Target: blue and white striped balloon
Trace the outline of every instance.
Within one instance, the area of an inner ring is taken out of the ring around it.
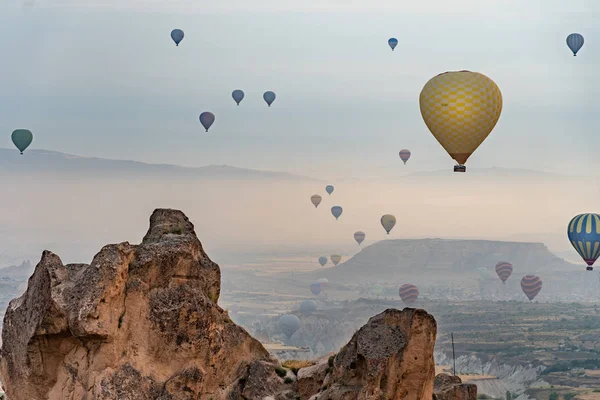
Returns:
[[[575,249],[584,260],[588,266],[587,270],[593,270],[592,266],[600,255],[600,215],[592,213],[579,214],[570,221],[567,232],[569,240]]]
[[[398,40],[395,38],[391,38],[388,40],[388,44],[391,48],[393,52],[398,43]]]
[[[566,42],[568,46],[571,50],[572,51],[574,56],[576,56],[577,52],[581,49],[584,43],[584,39],[582,35],[578,33],[572,33],[567,37]]]

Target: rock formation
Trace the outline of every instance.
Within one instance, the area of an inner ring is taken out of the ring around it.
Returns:
[[[190,400],[337,399],[386,399],[432,400],[434,375],[433,349],[436,332],[436,321],[422,309],[388,310],[370,319],[338,354],[294,373],[281,367],[256,339],[231,321],[226,312],[217,305],[220,292],[220,269],[205,253],[189,219],[181,211],[158,209],[151,216],[149,229],[140,245],[132,245],[127,242],[103,247],[90,264],[63,264],[57,255],[44,251],[23,295],[11,302],[4,318],[0,367],[3,385],[10,400]]]
[[[435,377],[434,384],[434,400],[468,400],[477,398],[477,386],[473,384],[463,384],[461,379],[457,376],[452,376],[445,374],[440,374]]]

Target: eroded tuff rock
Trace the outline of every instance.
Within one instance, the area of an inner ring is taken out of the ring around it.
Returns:
[[[126,243],[104,246],[90,264],[63,264],[57,255],[44,251],[24,294],[10,303],[4,319],[0,367],[1,378],[10,400],[265,400],[295,400],[299,399],[340,400],[386,399],[432,400],[434,373],[433,350],[436,332],[435,319],[421,309],[388,310],[370,320],[335,357],[298,371],[296,378],[289,370],[284,380],[280,364],[272,359],[261,344],[229,319],[228,314],[217,305],[220,292],[220,269],[206,255],[190,221],[181,211],[158,209],[151,216],[149,229],[140,246]],[[456,397],[437,397],[441,399],[467,399]]]
[[[439,374],[435,377],[434,384],[434,400],[472,400],[477,399],[477,386],[473,384],[463,384],[461,379],[457,376],[452,376],[445,374]]]
[[[435,370],[433,355],[437,326],[434,317],[423,310],[406,308],[402,311],[389,309],[369,320],[367,324],[360,329],[334,359],[331,384],[320,396],[318,400],[389,400],[428,400],[432,399]]]
[[[242,328],[234,324],[217,304],[220,288],[220,268],[208,258],[195,234],[193,225],[181,211],[160,209],[154,212],[150,219],[150,227],[140,246],[127,243],[105,246],[94,258],[90,265],[78,264],[63,265],[59,257],[45,250],[31,278],[26,293],[11,302],[5,315],[0,370],[10,400],[29,399],[198,399],[223,398],[246,376],[252,363],[258,361],[273,363],[265,349]]]

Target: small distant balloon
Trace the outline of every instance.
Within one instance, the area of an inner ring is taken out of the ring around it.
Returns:
[[[522,290],[531,302],[535,298],[542,288],[542,280],[538,276],[534,275],[527,275],[522,278],[521,282],[521,286]]]
[[[334,186],[332,185],[327,185],[325,189],[328,194],[330,195],[332,194],[334,190]]]
[[[316,282],[320,284],[322,290],[324,290],[329,287],[329,282],[327,278],[319,278]]]
[[[171,37],[174,42],[175,42],[176,46],[179,46],[179,44],[184,38],[184,32],[180,29],[174,29],[171,33]]]
[[[11,138],[14,144],[20,152],[21,156],[25,149],[29,147],[33,140],[33,135],[31,131],[24,129],[18,129],[12,132]]]
[[[390,214],[386,214],[381,217],[381,224],[386,231],[388,235],[395,225],[396,223],[396,217]]]
[[[365,233],[361,231],[358,231],[354,233],[354,238],[356,242],[360,245],[364,240],[366,236],[366,234]]]
[[[495,268],[495,270],[497,274],[502,281],[503,284],[505,284],[506,280],[509,278],[513,271],[513,265],[507,262],[498,262]]]
[[[334,265],[337,266],[341,260],[342,258],[342,256],[337,254],[333,254],[335,255],[331,255],[330,258]]]
[[[411,284],[403,284],[399,289],[399,295],[404,303],[410,306],[411,305],[416,301],[419,295],[419,293],[418,289],[415,285]]]
[[[263,98],[268,105],[270,107],[273,102],[275,101],[276,97],[275,93],[271,91],[268,91],[263,94]]]
[[[215,117],[213,113],[209,112],[203,112],[200,116],[199,118],[201,123],[206,130],[207,133],[209,129],[215,121]]]
[[[399,155],[404,164],[408,161],[411,156],[411,152],[410,151],[406,149],[402,149],[399,153]]]
[[[328,257],[323,256],[319,257],[318,261],[320,264],[320,265],[324,267],[327,263],[328,259],[326,258]]]
[[[342,207],[338,206],[334,206],[331,208],[331,212],[336,219],[337,220],[341,215],[343,211]]]
[[[232,97],[239,107],[240,102],[243,100],[245,95],[243,91],[241,90],[234,90],[232,93]]]
[[[280,329],[289,339],[297,331],[300,325],[300,321],[298,317],[292,314],[287,314],[280,317],[278,323]]]
[[[316,311],[317,309],[317,305],[315,301],[311,300],[304,300],[300,305],[300,309],[301,313],[305,315],[309,315]]]
[[[390,38],[388,41],[389,46],[390,46],[392,50],[393,52],[398,43],[398,40],[395,38]]]
[[[320,283],[316,282],[310,285],[310,289],[314,296],[315,295],[319,295],[322,290]]]
[[[566,42],[571,51],[572,51],[574,56],[576,56],[577,52],[581,49],[584,43],[584,39],[582,35],[578,33],[573,33],[567,36]]]
[[[318,206],[321,202],[322,201],[322,197],[320,195],[316,194],[315,194],[311,196],[311,203],[317,208]]]

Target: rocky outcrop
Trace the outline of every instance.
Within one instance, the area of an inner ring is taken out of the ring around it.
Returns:
[[[440,374],[435,377],[434,384],[434,391],[433,400],[473,400],[477,399],[477,386],[473,384],[463,384],[461,379],[457,376],[452,376],[445,374]]]
[[[437,328],[435,319],[423,310],[406,308],[402,311],[389,309],[374,317],[354,335],[348,344],[338,354],[333,361],[332,384],[320,395],[319,400],[355,399],[360,400],[396,399],[411,400],[431,400],[433,393],[433,383],[435,375],[433,352]]]
[[[44,251],[24,294],[11,302],[4,318],[0,367],[0,374],[9,399],[14,400],[198,400],[261,400],[268,398],[276,400],[296,399],[343,400],[382,399],[432,400],[434,373],[433,349],[436,333],[435,319],[423,310],[407,309],[401,311],[390,309],[370,319],[335,357],[325,358],[309,367],[298,370],[296,376],[273,359],[261,344],[233,322],[217,303],[220,293],[220,269],[205,253],[194,231],[194,226],[181,211],[158,209],[151,216],[149,230],[140,245],[125,243],[105,246],[94,258],[91,264],[64,264],[56,254]]]
[[[220,269],[207,256],[194,232],[194,226],[182,212],[173,210],[155,210],[150,219],[150,227],[140,246],[127,243],[105,246],[94,258],[90,265],[76,264],[63,265],[59,257],[45,250],[24,294],[10,303],[4,321],[0,371],[8,396],[11,400],[28,399],[199,399],[222,398],[239,380],[248,375],[253,362],[261,361],[273,363],[265,349],[242,328],[232,323],[227,314],[217,304],[220,291]]]

